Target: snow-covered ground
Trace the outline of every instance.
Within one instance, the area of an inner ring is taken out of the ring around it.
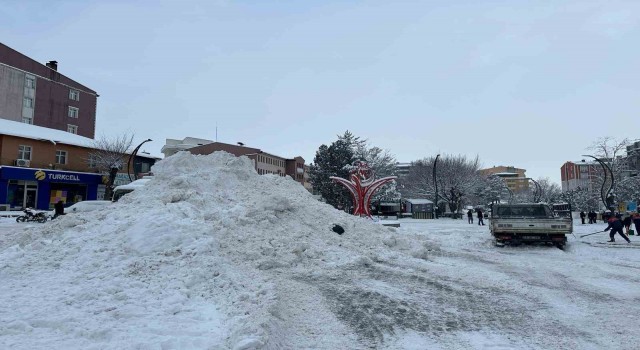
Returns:
[[[287,178],[255,174],[249,160],[220,153],[202,157],[181,153],[154,165],[155,180],[100,212],[71,214],[46,224],[22,223],[0,218],[0,349],[506,349],[638,349],[640,340],[640,245],[602,244],[608,236],[603,233],[582,238],[571,236],[565,251],[546,246],[494,247],[487,226],[468,225],[465,220],[402,220],[399,230],[341,213],[313,199],[300,185]],[[581,225],[576,221],[576,235],[602,230],[605,224]],[[335,223],[346,228],[341,236],[331,230]]]

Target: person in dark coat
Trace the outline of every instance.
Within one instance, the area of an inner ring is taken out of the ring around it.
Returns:
[[[611,228],[610,236],[610,240],[607,242],[615,242],[615,241],[614,237],[616,233],[618,233],[629,243],[631,242],[630,241],[628,237],[623,233],[623,225],[622,221],[618,218],[616,216],[612,215],[609,219],[607,228],[603,231],[609,231]]]
[[[636,235],[640,235],[640,213],[635,213],[632,220],[635,226],[635,229]]]
[[[485,225],[483,221],[483,213],[481,209],[479,208],[476,209],[478,220],[478,225]]]
[[[61,200],[54,205],[55,213],[55,214],[52,219],[54,219],[61,215],[65,215],[64,212],[64,202]]]
[[[469,224],[473,224],[473,213],[471,209],[469,209],[467,213],[468,221]]]
[[[590,213],[590,224],[594,224],[597,223],[597,214],[596,212],[592,210]]]
[[[629,230],[632,223],[632,219],[630,214],[629,213],[622,221],[623,225],[625,229],[625,233],[626,233],[628,237],[629,234]]]
[[[581,223],[584,224],[585,224],[586,213],[583,211],[580,212]]]

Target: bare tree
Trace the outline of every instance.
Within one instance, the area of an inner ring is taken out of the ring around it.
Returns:
[[[90,165],[94,167],[101,173],[110,176],[106,185],[105,198],[111,198],[113,191],[113,185],[117,174],[119,170],[126,166],[128,153],[130,153],[134,135],[125,133],[119,136],[109,137],[103,135],[95,139],[92,145],[93,151],[90,152],[87,161]]]
[[[538,178],[537,183],[539,184],[541,192],[541,201],[547,203],[552,203],[560,201],[560,196],[562,192],[560,186],[556,183],[551,181],[549,178],[545,177],[546,178]]]
[[[492,174],[486,177],[481,178],[474,192],[474,195],[485,203],[500,203],[501,201],[508,200],[511,198],[510,192],[504,180],[495,174]]]
[[[530,181],[530,185],[527,189],[520,192],[514,193],[512,200],[515,203],[530,203],[538,200],[544,203],[553,203],[561,200],[560,195],[562,192],[560,186],[555,183],[551,182],[549,178],[539,178],[538,180]]]
[[[450,210],[455,213],[459,213],[463,202],[475,193],[475,189],[480,186],[482,177],[478,172],[479,168],[479,158],[469,159],[463,155],[442,155],[437,164],[437,173],[436,178],[438,190],[438,196],[447,202]],[[435,197],[435,190],[433,178],[433,165],[436,157],[431,157],[413,162],[407,175],[403,179],[404,191],[410,195],[416,195],[424,197]]]
[[[593,152],[596,157],[600,159],[610,167],[614,180],[614,184],[611,194],[618,200],[627,200],[638,199],[640,194],[638,190],[640,183],[640,179],[634,178],[629,176],[633,171],[630,157],[626,153],[626,149],[630,142],[628,138],[618,139],[608,136],[597,139],[588,149]],[[602,184],[604,181],[604,175],[599,166],[595,176],[597,183]],[[600,198],[600,187],[589,192],[596,200]]]

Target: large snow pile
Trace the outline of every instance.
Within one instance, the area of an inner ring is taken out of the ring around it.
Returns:
[[[342,340],[355,335],[335,320],[335,316],[320,299],[321,292],[305,282],[330,269],[345,266],[363,268],[390,252],[387,248],[399,245],[394,230],[345,214],[315,200],[302,186],[290,179],[273,175],[258,176],[249,159],[220,152],[207,156],[180,153],[154,165],[155,178],[144,187],[127,195],[104,211],[80,215],[69,215],[42,227],[41,232],[25,234],[0,256],[2,276],[19,276],[24,284],[7,286],[15,302],[2,319],[10,323],[1,326],[6,344],[46,348],[55,340],[57,348],[113,348],[160,345],[164,348],[257,348],[265,345],[276,347],[296,344],[306,347],[332,347],[331,342],[315,343],[328,334]],[[343,226],[346,232],[340,236],[331,230],[335,223]]]
[[[0,349],[483,349],[637,349],[640,342],[637,329],[640,304],[639,245],[598,243],[607,237],[603,234],[578,239],[579,235],[604,229],[603,225],[578,225],[565,251],[541,246],[495,248],[486,226],[468,225],[465,220],[403,220],[399,230],[347,215],[315,200],[304,188],[289,178],[256,174],[250,160],[219,152],[205,157],[179,153],[154,165],[155,179],[100,212],[71,214],[49,223],[5,226],[9,221],[0,220]],[[342,236],[331,230],[336,223],[346,228]]]

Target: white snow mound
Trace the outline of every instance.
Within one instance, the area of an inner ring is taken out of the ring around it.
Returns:
[[[335,332],[355,341],[355,335],[339,323],[321,300],[320,293],[301,282],[330,268],[364,268],[390,254],[389,246],[402,247],[394,230],[344,213],[317,201],[298,183],[287,177],[257,174],[250,159],[219,152],[205,156],[181,152],[157,163],[153,168],[155,176],[147,185],[125,196],[101,212],[66,216],[43,226],[41,232],[25,234],[11,248],[0,252],[2,275],[21,275],[29,281],[29,287],[16,288],[15,299],[25,299],[10,316],[4,315],[0,333],[8,343],[29,348],[48,348],[52,343],[58,348],[188,348],[192,349],[229,348],[244,349],[285,347],[292,343],[313,348],[333,346],[315,342],[313,334],[318,337]],[[292,333],[310,321],[314,330],[296,340]],[[297,314],[302,304],[318,319]],[[332,231],[334,223],[343,226],[346,232],[340,236]],[[29,307],[29,303],[39,303],[39,308]]]

